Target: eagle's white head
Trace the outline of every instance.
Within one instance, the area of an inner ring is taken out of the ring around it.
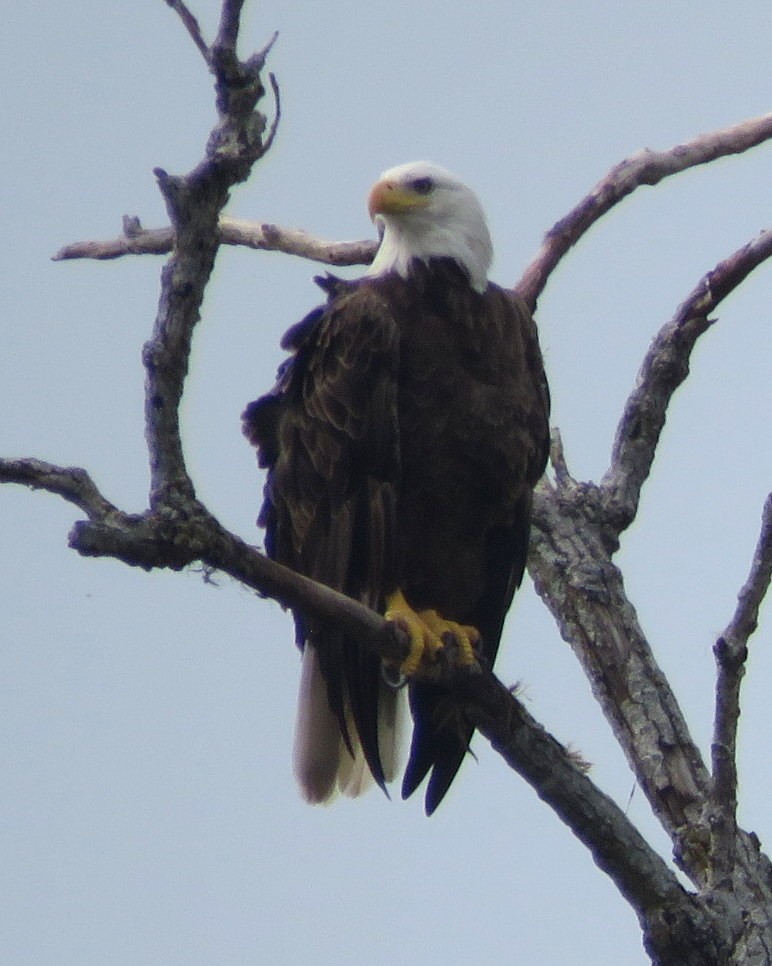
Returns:
[[[427,260],[437,257],[448,257],[458,262],[467,272],[474,290],[484,291],[493,255],[491,238],[480,202],[472,190],[443,168],[424,162],[413,162],[386,170],[370,192],[368,206],[370,217],[383,228],[383,236],[377,254],[368,271],[369,275],[379,275],[393,270],[405,278],[411,259]]]

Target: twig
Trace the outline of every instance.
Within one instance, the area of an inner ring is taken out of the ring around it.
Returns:
[[[749,576],[738,595],[738,604],[732,619],[724,631],[722,636],[729,653],[738,658],[745,649],[749,638],[756,629],[759,610],[769,587],[772,576],[772,492],[767,497],[763,508],[760,534],[754,554]]]
[[[711,859],[714,882],[719,885],[728,884],[734,863],[736,836],[737,784],[736,743],[740,712],[740,692],[748,651],[748,640],[757,627],[759,609],[769,587],[772,574],[772,492],[765,501],[760,533],[748,577],[739,594],[735,613],[714,647],[717,670],[715,719],[712,747],[712,789],[709,821],[712,837]]]
[[[541,248],[515,286],[515,290],[533,310],[551,274],[559,262],[575,243],[610,209],[642,185],[655,185],[667,177],[727,155],[741,153],[772,137],[772,113],[727,128],[701,135],[690,141],[664,151],[642,150],[615,166],[570,213],[554,225],[546,235]]]
[[[209,62],[209,48],[203,38],[198,21],[190,11],[182,0],[166,0],[166,2],[180,17],[185,27],[197,48],[204,58],[207,63]]]
[[[557,483],[561,485],[567,484],[571,479],[566,460],[561,433],[557,427],[552,427],[550,435],[550,464],[552,465]]]
[[[275,106],[274,118],[264,143],[264,149],[266,153],[270,150],[275,139],[281,117],[281,99],[279,86],[275,75],[271,72],[269,75],[269,79],[274,96]],[[279,35],[274,34],[274,39]]]
[[[116,507],[103,497],[86,470],[74,467],[61,467],[41,460],[28,458],[0,458],[0,482],[15,483],[28,486],[33,489],[41,489],[61,496],[81,509],[93,520],[101,520],[110,519],[119,512]]]

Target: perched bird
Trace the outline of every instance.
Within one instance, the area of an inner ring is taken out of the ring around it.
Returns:
[[[522,299],[487,280],[493,246],[477,195],[446,170],[421,161],[386,170],[369,194],[369,212],[383,234],[377,254],[366,275],[352,282],[328,276],[317,279],[328,300],[287,332],[281,345],[291,352],[271,392],[246,407],[243,427],[268,472],[259,524],[265,528],[265,549],[272,559],[358,600],[407,629],[412,652],[399,671],[407,678],[414,731],[401,794],[408,797],[431,771],[424,805],[430,815],[444,796],[466,754],[473,728],[456,713],[451,695],[437,684],[409,680],[422,664],[432,662],[450,631],[464,661],[494,662],[505,616],[525,570],[533,489],[547,460],[549,398],[535,324]],[[325,802],[338,790],[356,796],[373,779],[382,787],[396,776],[395,748],[401,691],[388,684],[379,660],[338,631],[296,611],[296,637],[303,652],[294,758],[296,778],[307,801]]]

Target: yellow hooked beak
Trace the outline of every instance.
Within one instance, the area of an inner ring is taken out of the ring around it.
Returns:
[[[378,181],[373,187],[368,197],[368,211],[372,221],[377,215],[397,214],[426,207],[428,203],[427,197],[408,187],[387,179]]]

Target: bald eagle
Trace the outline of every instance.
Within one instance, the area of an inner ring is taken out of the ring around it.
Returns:
[[[524,574],[533,488],[547,460],[549,399],[535,325],[522,300],[487,280],[493,250],[483,210],[475,194],[448,171],[426,163],[411,163],[386,170],[369,194],[369,214],[383,232],[377,254],[366,275],[352,282],[328,276],[317,280],[328,300],[287,332],[281,345],[292,354],[280,368],[275,388],[246,408],[243,427],[267,473],[260,523],[268,556],[381,612],[408,630],[413,650],[400,671],[406,676],[414,728],[402,789],[405,798],[431,773],[424,806],[430,815],[444,797],[466,753],[473,730],[456,712],[451,694],[438,685],[409,680],[422,663],[431,662],[452,634],[460,660],[494,662],[506,613]],[[303,655],[293,764],[300,788],[308,802],[327,802],[337,790],[357,796],[373,778],[383,789],[394,777],[401,691],[389,683],[379,660],[335,629],[296,611],[296,638]]]

